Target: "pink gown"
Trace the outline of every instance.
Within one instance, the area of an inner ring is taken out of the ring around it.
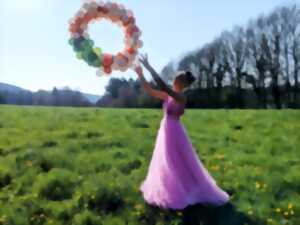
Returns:
[[[145,180],[141,182],[139,189],[142,193],[144,199],[148,204],[157,206],[163,208],[182,209],[189,205],[199,203],[204,204],[221,205],[229,202],[229,195],[217,186],[216,182],[203,165],[192,145],[184,126],[180,123],[180,116],[184,114],[184,105],[177,102],[170,95],[163,103],[164,116],[161,121],[151,161],[149,166],[147,175]]]

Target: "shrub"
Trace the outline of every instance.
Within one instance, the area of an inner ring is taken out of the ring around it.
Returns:
[[[91,178],[84,183],[82,188],[80,198],[79,196],[78,203],[80,208],[85,208],[106,214],[109,213],[113,213],[122,208],[124,205],[123,195],[126,187],[116,182],[115,180],[111,181],[111,177],[106,176],[102,175],[98,175],[98,176]]]
[[[37,183],[39,187],[37,187],[39,195],[53,201],[58,201],[66,199],[70,199],[72,196],[74,188],[76,181],[76,176],[72,172],[65,169],[61,169],[55,168],[45,175],[39,175],[39,178]]]
[[[119,168],[122,173],[126,174],[130,174],[132,170],[140,168],[142,164],[140,160],[136,159],[136,160],[126,163],[120,165]]]
[[[103,136],[103,134],[98,132],[89,131],[86,133],[86,137],[89,138],[99,137]]]
[[[6,172],[0,170],[0,189],[10,184],[12,179],[11,175],[7,172]]]
[[[133,124],[134,127],[139,128],[149,128],[149,125],[147,123],[139,121],[135,122]]]
[[[73,131],[71,132],[69,132],[66,136],[66,138],[72,139],[73,138],[77,138],[79,136],[77,132]]]
[[[41,147],[44,147],[49,148],[57,146],[59,144],[55,141],[51,140],[48,140],[44,142]]]
[[[117,152],[112,156],[116,159],[122,159],[127,157],[127,155],[125,153],[121,152]]]
[[[24,151],[19,153],[15,159],[16,163],[16,167],[22,174],[25,173],[26,169],[27,169],[29,164],[32,165],[37,163],[42,159],[42,155],[38,150],[32,149],[27,149]]]
[[[107,163],[101,163],[101,164],[96,166],[95,170],[97,173],[100,172],[105,172],[109,171],[112,167],[112,165]]]
[[[91,212],[87,210],[86,210],[81,213],[76,214],[73,219],[72,224],[73,225],[101,225],[104,223],[101,223],[101,217],[97,215],[96,215]]]

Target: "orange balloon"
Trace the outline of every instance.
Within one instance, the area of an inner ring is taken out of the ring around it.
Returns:
[[[86,13],[83,18],[83,23],[87,23],[86,24],[90,22],[93,18],[89,13]]]
[[[137,51],[133,48],[131,47],[127,49],[127,51],[129,54],[133,54]]]
[[[113,61],[113,56],[110,54],[103,54],[103,63],[104,67],[108,67],[112,65]]]

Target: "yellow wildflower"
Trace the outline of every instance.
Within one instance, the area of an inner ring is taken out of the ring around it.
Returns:
[[[220,168],[220,166],[218,165],[214,165],[216,166],[212,166],[211,169],[215,171],[219,170]]]
[[[182,212],[177,212],[177,215],[181,216],[182,214]]]
[[[226,157],[225,156],[224,154],[220,154],[216,155],[216,157],[217,159],[222,160]]]
[[[293,208],[293,204],[291,203],[288,204],[288,209],[292,209]]]
[[[262,185],[258,182],[255,183],[256,189],[259,189],[261,186]]]
[[[32,161],[28,160],[26,162],[27,167],[28,166],[32,166],[33,165]]]
[[[136,209],[142,209],[144,207],[140,204],[137,204],[133,207]]]

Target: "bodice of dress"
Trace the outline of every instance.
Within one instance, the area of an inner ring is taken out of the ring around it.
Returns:
[[[185,105],[177,102],[177,101],[170,96],[168,96],[168,98],[164,101],[163,106],[164,113],[168,118],[172,118],[179,119],[184,113],[184,111]]]

